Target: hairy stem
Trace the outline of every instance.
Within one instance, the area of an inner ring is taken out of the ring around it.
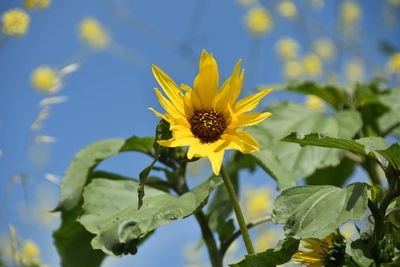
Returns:
[[[243,240],[248,254],[255,254],[255,251],[253,247],[247,227],[245,220],[238,201],[232,182],[231,182],[228,174],[224,168],[225,167],[221,166],[221,174],[226,188],[233,206],[239,225]]]

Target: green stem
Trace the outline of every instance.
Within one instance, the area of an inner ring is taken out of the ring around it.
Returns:
[[[221,174],[226,188],[231,200],[239,225],[243,240],[245,244],[246,248],[248,254],[255,254],[255,251],[253,247],[247,227],[245,220],[238,201],[233,184],[231,182],[228,174],[222,164],[221,169]]]

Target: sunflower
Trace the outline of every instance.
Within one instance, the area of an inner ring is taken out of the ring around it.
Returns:
[[[331,266],[339,266],[343,259],[343,254],[344,254],[342,245],[343,243],[343,239],[333,233],[321,240],[311,239],[302,239],[307,245],[300,245],[301,247],[310,250],[308,251],[299,251],[294,254],[293,257],[299,260],[290,263],[293,264],[302,264],[308,266],[316,267]]]
[[[267,89],[243,99],[235,103],[241,91],[245,72],[240,70],[241,60],[237,62],[232,74],[218,90],[219,80],[218,66],[212,55],[203,50],[199,64],[199,72],[193,83],[193,88],[183,83],[179,88],[174,81],[160,69],[153,65],[153,74],[168,98],[163,95],[158,88],[155,88],[156,95],[163,108],[167,111],[167,114],[162,114],[153,109],[149,108],[158,116],[169,122],[172,133],[172,139],[157,141],[161,146],[174,147],[189,146],[187,156],[190,160],[194,157],[208,157],[212,165],[213,172],[219,176],[225,150],[234,149],[247,153],[259,150],[258,142],[249,134],[236,128],[257,124],[270,116],[270,112],[258,113],[246,113],[256,108],[262,98],[272,90]]]

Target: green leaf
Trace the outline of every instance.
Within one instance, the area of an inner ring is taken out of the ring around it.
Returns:
[[[215,177],[210,179],[188,192],[178,197],[150,187],[146,187],[146,194],[143,200],[143,206],[139,211],[137,207],[138,200],[135,194],[139,186],[139,182],[131,179],[121,180],[116,181],[114,180],[98,178],[93,180],[85,189],[83,195],[84,200],[83,211],[78,221],[90,232],[96,235],[91,244],[94,249],[100,249],[107,254],[116,256],[129,253],[133,254],[136,253],[136,244],[159,226],[178,219],[182,219],[198,211],[206,202],[211,191],[222,183],[221,177]]]
[[[354,162],[346,157],[343,157],[339,165],[332,167],[328,167],[315,171],[311,176],[307,177],[306,182],[309,185],[331,185],[339,187],[343,185],[348,178],[352,175],[355,166]]]
[[[363,155],[369,155],[376,158],[374,153],[377,152],[387,160],[395,169],[400,170],[400,146],[397,142],[388,147],[386,140],[380,137],[367,137],[355,140],[353,140],[323,136],[315,133],[306,135],[301,137],[297,133],[293,133],[288,136],[282,139],[282,141],[297,143],[303,146],[318,146],[332,148],[337,148],[346,150]]]
[[[259,165],[273,178],[278,181],[278,185],[281,190],[291,187],[295,185],[296,180],[306,177],[314,173],[317,169],[339,165],[342,153],[336,150],[313,147],[299,147],[301,146],[286,143],[279,140],[294,131],[304,134],[315,132],[335,137],[352,138],[362,126],[360,115],[354,111],[341,111],[334,113],[331,117],[326,117],[320,112],[308,109],[306,106],[294,103],[280,103],[267,110],[273,114],[272,116],[260,124],[245,129],[254,136],[260,145],[260,151],[250,154],[256,158]]]
[[[356,183],[350,185],[343,189],[332,186],[300,186],[291,188],[284,191],[275,199],[273,206],[273,214],[272,219],[274,223],[281,224],[285,224],[285,231],[288,236],[293,236],[296,238],[324,238],[333,231],[347,221],[362,219],[365,215],[367,208],[367,184],[363,183]]]
[[[82,208],[81,208],[83,200],[81,199],[77,205],[72,209],[61,211],[61,226],[57,230],[53,232],[54,243],[61,258],[61,266],[66,267],[99,267],[106,255],[101,251],[92,249],[90,242],[95,236],[84,228],[81,224],[77,222],[78,216],[82,213]],[[111,179],[120,180],[121,176],[112,173],[101,171],[94,172],[91,172],[88,176],[88,181],[100,177]]]
[[[294,81],[289,83],[282,88],[284,90],[300,93],[314,95],[319,97],[327,102],[337,109],[341,107],[346,99],[346,92],[332,85],[322,85],[317,83],[313,81],[304,81],[298,82],[299,81]]]
[[[366,256],[368,253],[368,249],[367,247],[362,240],[359,239],[352,242],[347,242],[346,247],[346,254],[350,255],[355,262],[361,267],[369,267],[374,261]]]
[[[76,221],[77,218],[81,211],[80,205],[76,205],[73,209],[67,210],[62,212],[61,225],[59,229],[53,232],[54,243],[61,259],[61,267],[99,267],[106,255],[101,251],[92,249],[90,242],[93,239],[94,235],[85,230],[83,226]]]
[[[290,237],[284,240],[283,240],[278,244],[276,248],[272,249],[268,249],[267,251],[255,254],[256,255],[246,255],[244,259],[238,263],[230,265],[232,267],[274,267],[277,265],[283,264],[287,262],[291,259],[292,255],[296,253],[298,249],[299,242],[300,241]]]
[[[155,137],[153,146],[155,151],[153,160],[152,161],[147,167],[140,172],[139,177],[140,185],[139,183],[139,188],[137,189],[138,197],[138,209],[140,209],[143,203],[143,198],[145,194],[144,187],[151,170],[154,166],[158,160],[160,156],[163,149],[163,147],[158,144],[156,140],[162,140],[171,138],[171,132],[169,129],[169,124],[168,122],[164,120],[160,120],[160,121],[157,126],[156,129]]]
[[[400,88],[394,88],[387,91],[386,94],[381,95],[380,98],[381,103],[385,105],[391,109],[388,112],[384,114],[378,119],[378,123],[380,128],[382,132],[389,132],[393,133],[398,136],[400,136]]]
[[[87,182],[88,174],[102,161],[123,151],[136,151],[146,153],[151,153],[153,142],[153,138],[140,138],[135,136],[126,140],[124,139],[109,139],[97,142],[90,145],[78,152],[69,167],[63,179],[61,187],[60,200],[56,210],[68,210],[74,208],[80,200],[82,191]]]

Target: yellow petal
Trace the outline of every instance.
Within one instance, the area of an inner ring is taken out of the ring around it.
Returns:
[[[193,89],[189,86],[185,84],[181,84],[180,88],[185,91],[187,92],[191,92],[192,90]]]
[[[154,88],[155,91],[157,96],[160,103],[163,107],[172,117],[176,118],[180,117],[184,117],[183,111],[176,108],[168,99],[164,97],[160,91],[159,92],[158,88]]]
[[[152,108],[147,108],[152,111],[153,111],[156,116],[160,117],[165,120],[169,122],[170,124],[173,120],[169,117],[167,116],[170,114],[162,114],[157,111],[156,110]]]
[[[199,72],[197,76],[194,81],[194,89],[191,95],[192,100],[197,104],[201,104],[194,107],[197,109],[208,109],[212,108],[213,102],[218,91],[219,78],[218,67],[216,62],[212,55],[203,50],[200,61],[199,66]]]
[[[216,102],[215,106],[217,110],[219,110],[223,111],[225,106],[228,104],[232,104],[236,101],[240,94],[242,87],[244,75],[244,71],[242,71],[240,75],[241,58],[236,64],[231,77],[225,82],[216,98]]]
[[[168,147],[173,147],[188,146],[192,143],[195,138],[193,137],[187,137],[179,139],[175,139],[174,137],[168,140],[159,140],[157,141],[160,145]]]
[[[272,91],[271,89],[266,89],[258,93],[247,97],[237,102],[234,106],[234,111],[237,115],[238,114],[250,111],[256,108],[259,103],[263,97],[265,97],[268,93]]]
[[[257,141],[249,134],[241,130],[235,130],[227,129],[221,137],[222,139],[231,141],[233,143],[231,143],[224,148],[225,149],[237,149],[242,152],[245,153],[249,153],[260,150]]]
[[[191,128],[177,124],[173,124],[175,125],[171,125],[170,129],[173,133],[173,137],[176,139],[180,139],[183,138],[192,137],[194,138],[193,134],[190,129]]]
[[[152,66],[152,70],[154,75],[156,79],[163,89],[167,96],[172,102],[176,107],[178,109],[183,110],[183,94],[173,80],[165,73],[159,68],[157,66],[153,65]]]
[[[213,152],[208,154],[207,156],[209,159],[211,163],[213,171],[215,175],[219,175],[223,160],[224,154],[224,150],[222,150],[218,152]]]
[[[272,115],[271,113],[267,112],[263,113],[245,113],[238,115],[238,122],[236,127],[241,127],[254,125],[259,123]]]

